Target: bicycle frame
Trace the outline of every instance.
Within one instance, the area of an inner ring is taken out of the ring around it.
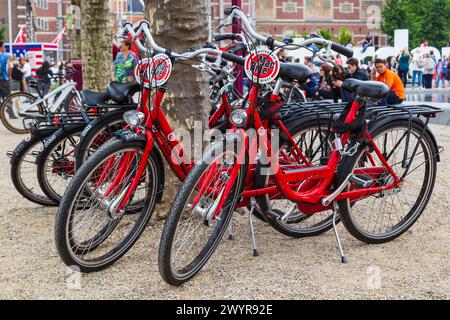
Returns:
[[[140,180],[145,171],[146,165],[152,151],[154,142],[156,143],[175,174],[182,182],[194,164],[192,163],[187,164],[181,161],[184,154],[184,150],[180,145],[180,141],[176,137],[162,109],[161,104],[166,91],[165,88],[159,88],[153,101],[150,101],[150,90],[144,88],[138,110],[145,114],[145,120],[142,127],[134,129],[135,133],[145,135],[146,143],[144,151],[135,175],[131,183],[115,211],[121,211],[129,201],[137,187]],[[126,159],[121,159],[119,165],[118,174],[109,188],[103,196],[105,199],[120,184],[122,179],[129,170],[129,155],[125,155]],[[213,128],[224,114],[229,115],[230,107],[227,92],[222,93],[222,104],[209,120],[209,127]],[[114,159],[111,159],[104,169],[97,183],[98,186],[103,182]],[[172,156],[174,156],[179,161],[174,160]]]
[[[319,206],[314,210],[305,210],[305,213],[311,214],[328,209],[330,205],[324,205],[320,202],[331,193],[331,188],[339,162],[341,159],[341,154],[334,146],[329,160],[326,165],[316,166],[311,166],[306,163],[303,167],[296,169],[284,170],[278,165],[272,168],[275,172],[274,177],[276,181],[276,185],[256,190],[251,190],[251,186],[246,183],[245,190],[242,195],[245,198],[264,195],[275,196],[281,192],[286,198],[292,201],[309,205],[313,204]],[[364,169],[365,174],[369,173],[375,176],[387,171],[393,178],[393,182],[388,185],[380,187],[372,187],[346,191],[338,195],[334,200],[350,199],[354,201],[386,190],[393,189],[401,183],[402,179],[400,179],[389,165],[367,130],[366,130],[363,135],[371,144],[376,155],[382,163],[383,167],[373,167],[368,170]],[[235,131],[239,133],[246,142],[241,145],[241,151],[238,152],[238,164],[243,163],[246,151],[250,154],[249,150],[260,150],[268,159],[270,158],[271,146],[268,138],[261,141],[254,139],[250,141],[248,136],[243,128],[234,128]],[[267,127],[260,118],[256,106],[256,99],[259,93],[258,87],[252,86],[249,96],[250,105],[247,111],[248,118],[253,117],[254,123],[254,127],[258,133],[261,130],[266,130]],[[344,122],[349,123],[355,120],[358,112],[365,102],[365,99],[355,99],[352,105],[349,113]],[[301,183],[309,182],[314,182],[315,186],[305,191],[295,191]],[[236,165],[228,182],[227,189],[236,182],[231,178],[236,176],[236,172],[240,169],[240,165]],[[280,120],[277,120],[281,130],[292,142],[292,138],[289,133]],[[350,136],[348,132],[340,136],[341,143],[344,147],[349,140]],[[293,151],[297,153],[296,159],[306,159],[299,148],[293,148]],[[375,162],[371,154],[366,152],[367,159],[375,166]],[[216,213],[220,212],[224,201],[221,201],[217,208]]]
[[[46,107],[48,106],[48,100],[56,95],[60,94],[56,100],[48,109],[49,112],[56,112],[60,110],[64,100],[68,97],[71,92],[76,92],[78,98],[81,102],[81,97],[75,87],[75,83],[73,81],[69,81],[48,93],[43,97],[38,99],[32,104],[24,109],[23,111],[19,113],[22,116],[35,116],[35,113],[29,113],[27,112],[37,107],[40,104],[45,103]]]

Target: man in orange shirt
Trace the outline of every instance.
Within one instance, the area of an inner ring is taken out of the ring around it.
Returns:
[[[402,82],[399,76],[393,71],[388,69],[387,66],[386,60],[382,59],[375,59],[375,69],[372,71],[371,76],[372,80],[380,81],[386,84],[390,89],[390,93],[388,97],[381,102],[381,105],[386,105],[401,104],[405,98],[405,90]],[[375,74],[378,73],[378,76]]]

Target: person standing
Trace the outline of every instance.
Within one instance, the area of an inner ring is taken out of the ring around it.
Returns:
[[[445,78],[447,80],[448,86],[449,88],[450,86],[450,56],[447,60],[447,70]]]
[[[418,88],[422,88],[423,86],[423,59],[421,54],[417,53],[412,56],[412,69],[413,73],[412,82],[412,88],[414,89],[416,79],[417,77],[418,84]]]
[[[4,43],[0,41],[0,99],[3,99],[7,97],[10,93],[10,85],[9,83],[11,71],[12,68],[9,54],[5,53]]]
[[[26,92],[29,81],[34,79],[32,72],[31,64],[29,63],[29,59],[28,59],[24,56],[21,57],[22,70],[24,74],[25,90]]]
[[[129,39],[126,39],[121,42],[120,51],[117,56],[114,62],[115,70],[115,77],[118,82],[125,83],[134,81],[134,69],[138,62],[137,56],[131,51],[132,43]]]
[[[439,88],[440,84],[442,69],[442,59],[439,59],[436,66],[436,69],[433,80],[435,80],[435,88]]]
[[[425,90],[426,89],[431,89],[432,87],[432,80],[436,69],[436,65],[434,61],[429,53],[426,53],[424,59],[423,81]]]
[[[440,63],[440,67],[438,71],[439,73],[439,77],[437,83],[436,88],[439,88],[440,86],[440,81],[442,81],[442,88],[445,88],[446,75],[448,71],[447,64],[448,63],[446,55],[445,57],[444,55]]]
[[[11,71],[11,79],[10,83],[11,91],[15,92],[20,91],[20,92],[24,91],[24,86],[23,88],[24,80],[24,74],[20,67],[19,61],[14,59],[13,63],[13,67]]]
[[[407,84],[407,81],[409,69],[409,64],[411,59],[407,48],[404,48],[403,51],[399,57],[398,62],[398,74],[399,76],[402,81],[404,88]]]
[[[44,61],[41,67],[36,71],[36,75],[38,76],[38,81],[42,94],[45,95],[49,92],[51,85],[51,78],[53,74],[50,68],[50,65],[48,61]]]
[[[400,78],[396,73],[388,69],[386,60],[378,58],[375,62],[375,70],[373,70],[377,72],[372,72],[371,76],[372,80],[376,80],[385,84],[390,88],[390,92],[387,98],[383,99],[379,105],[386,105],[401,104],[405,98],[405,91],[402,80]]]

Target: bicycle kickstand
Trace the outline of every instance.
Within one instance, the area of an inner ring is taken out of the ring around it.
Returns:
[[[256,241],[253,223],[253,214],[256,204],[256,200],[253,198],[252,197],[250,201],[251,207],[249,211],[249,225],[251,236],[252,242],[253,256],[255,257],[259,256],[256,245]]]
[[[335,236],[338,246],[342,263],[344,264],[348,263],[348,261],[344,253],[343,247],[338,233],[337,228],[336,222],[338,210],[338,204],[337,202],[333,202],[333,221],[332,219],[333,224],[333,228]]]

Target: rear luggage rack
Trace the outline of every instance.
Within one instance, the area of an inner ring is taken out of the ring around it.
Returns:
[[[76,125],[80,125],[87,124],[100,114],[97,112],[74,112],[70,113],[66,112],[60,113],[50,113],[46,115],[42,115],[32,118],[24,119],[24,128],[33,131],[50,129],[51,130],[55,130],[55,128],[60,128],[65,126]]]
[[[289,121],[311,116],[319,118],[323,117],[332,119],[333,115],[342,112],[346,104],[347,103],[332,103],[325,101],[318,101],[320,102],[301,103],[291,104],[283,106],[280,111],[283,120]],[[366,110],[366,119],[370,121],[377,120],[385,117],[403,115],[408,117],[413,116],[430,118],[434,118],[439,113],[443,112],[444,109],[424,104],[404,105],[396,105],[384,106],[372,105],[369,103]]]

